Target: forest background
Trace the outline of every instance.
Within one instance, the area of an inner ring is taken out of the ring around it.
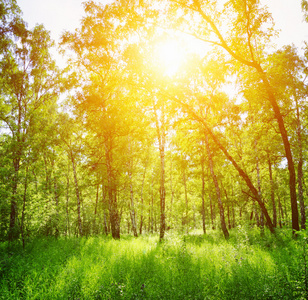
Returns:
[[[186,232],[200,228],[206,233],[206,228],[219,228],[228,239],[230,229],[247,222],[262,228],[266,225],[273,234],[276,227],[291,227],[293,234],[306,227],[306,198],[307,112],[307,44],[300,49],[291,44],[278,48],[271,41],[277,35],[271,15],[261,1],[193,1],[188,3],[179,1],[117,1],[107,4],[85,2],[81,25],[75,31],[62,33],[59,51],[69,57],[66,67],[59,69],[50,53],[53,43],[48,32],[41,24],[29,30],[15,1],[1,1],[1,110],[0,237],[2,241],[27,240],[39,235],[49,236],[107,234],[119,239],[122,232],[131,232],[136,236],[145,232],[158,232],[163,240],[166,230]],[[307,2],[302,0],[303,19],[307,12]]]

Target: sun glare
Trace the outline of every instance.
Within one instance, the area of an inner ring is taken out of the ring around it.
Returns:
[[[168,76],[173,76],[176,74],[183,63],[185,59],[185,52],[183,48],[181,47],[180,43],[175,40],[169,40],[159,44],[157,48],[158,60],[158,62],[163,70],[164,73]]]
[[[189,37],[186,35],[181,35],[183,36],[173,38],[159,42],[156,46],[156,57],[155,61],[156,65],[162,74],[172,77],[176,75],[183,67],[187,68],[187,63],[189,58],[192,54],[197,56],[202,57],[207,54],[210,49],[209,45],[203,42],[193,38]]]

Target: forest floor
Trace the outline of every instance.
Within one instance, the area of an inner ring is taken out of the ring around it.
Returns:
[[[277,230],[276,237],[267,232],[261,238],[259,230],[246,227],[239,227],[230,232],[230,239],[226,242],[220,233],[210,231],[207,235],[197,234],[183,235],[168,233],[164,242],[158,243],[158,235],[144,235],[137,238],[129,236],[122,236],[121,240],[114,240],[104,236],[76,238],[39,238],[27,243],[24,251],[19,244],[9,248],[6,243],[0,244],[0,299],[134,299],[306,299],[308,290],[308,276],[307,265],[308,255],[306,238],[301,234],[297,240],[291,239],[291,232],[286,230]]]

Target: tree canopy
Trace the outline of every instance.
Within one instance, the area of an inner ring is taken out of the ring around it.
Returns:
[[[110,234],[117,240],[125,231],[136,236],[145,232],[157,232],[162,240],[168,230],[185,232],[218,229],[228,238],[230,229],[245,223],[260,227],[262,232],[266,226],[273,234],[278,226],[290,228],[294,234],[306,228],[307,168],[307,70],[308,46],[302,52],[293,45],[277,48],[271,40],[276,36],[275,23],[267,7],[257,0],[204,1],[144,0],[119,0],[104,4],[97,1],[84,2],[84,16],[75,31],[63,33],[58,51],[64,52],[68,60],[65,70],[58,68],[50,53],[54,43],[43,25],[28,29],[15,0],[1,0],[0,5],[0,90],[0,240],[21,240],[24,244],[27,239],[39,235],[75,235]],[[307,1],[302,1],[303,16],[307,14]]]

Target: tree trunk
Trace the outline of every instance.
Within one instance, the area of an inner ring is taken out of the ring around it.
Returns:
[[[117,201],[116,188],[112,183],[108,183],[112,185],[109,188],[109,205],[110,217],[110,221],[112,237],[115,239],[120,239],[120,232],[119,215],[117,205]]]
[[[164,238],[166,226],[165,221],[165,185],[164,187],[165,180],[165,176],[164,171],[165,173],[164,166],[165,165],[164,158],[164,150],[161,154],[161,169],[160,188],[160,206],[161,210],[160,219],[160,240],[162,240]]]
[[[107,193],[107,188],[103,183],[102,186],[102,198],[103,216],[103,222],[104,234],[107,236],[109,232],[109,228],[108,224],[106,211],[108,206],[106,199]]]
[[[170,216],[169,220],[170,224],[170,228],[173,228],[174,224],[173,226],[174,219],[173,221],[173,207],[174,197],[173,180],[173,167],[172,152],[172,148],[171,150],[170,167],[170,190],[171,194],[170,211]]]
[[[280,200],[279,193],[278,196],[278,203],[279,219],[279,224],[281,229],[282,227],[282,223],[284,218],[283,215],[283,209],[282,204]]]
[[[100,231],[98,230],[97,229],[97,215],[99,199],[99,190],[100,184],[98,181],[96,188],[96,195],[94,211],[93,224],[92,232],[95,234],[96,234]]]
[[[17,109],[17,129],[15,133],[12,131],[13,138],[17,139],[13,141],[16,143],[13,147],[13,165],[14,171],[12,183],[12,192],[11,203],[10,219],[8,237],[9,243],[18,238],[19,234],[18,221],[18,211],[17,198],[17,194],[19,179],[19,174],[20,164],[22,156],[23,150],[23,145],[24,140],[22,137],[23,130],[22,129],[22,122],[23,108],[21,94],[15,94],[18,102]]]
[[[155,116],[156,128],[159,145],[160,161],[160,241],[164,238],[166,227],[165,206],[165,135],[166,137],[165,128],[165,122],[164,117],[165,119],[164,110],[164,105],[162,105],[160,123],[158,117],[157,110],[154,106]]]
[[[280,109],[277,102],[272,88],[269,83],[265,73],[264,72],[261,67],[258,67],[257,70],[260,75],[263,82],[267,91],[268,97],[271,104],[273,108],[276,119],[278,123],[279,128],[283,142],[285,150],[286,157],[288,162],[289,178],[289,183],[291,202],[292,219],[292,223],[293,235],[299,230],[299,220],[297,203],[296,188],[296,176],[293,158],[287,132],[285,127],[283,118],[281,114]]]
[[[230,210],[230,202],[228,196],[227,191],[223,186],[224,193],[225,193],[227,208],[228,225],[228,227],[229,231],[232,227],[231,223]]]
[[[69,210],[69,191],[70,187],[69,174],[69,163],[68,165],[67,178],[66,196],[66,218],[67,226],[66,230],[69,236],[70,236],[70,227]]]
[[[253,211],[255,215],[255,218],[257,227],[261,227],[259,226],[261,225],[258,211],[256,204],[255,206],[255,201],[253,204]]]
[[[277,193],[278,197],[278,201],[280,216],[280,228],[282,228],[283,221],[284,223],[285,221],[285,216],[283,212],[283,209],[281,201],[279,194],[280,193]]]
[[[232,210],[232,214],[233,218],[232,223],[232,228],[235,228],[235,223],[236,225],[235,220],[235,212],[234,203],[233,201]]]
[[[133,189],[132,176],[131,172],[129,172],[130,182],[130,201],[131,199],[130,208],[131,222],[133,233],[135,237],[138,237],[137,230],[136,221],[134,205],[134,196]]]
[[[154,172],[152,173],[151,188],[151,193],[149,201],[149,216],[148,231],[152,233],[153,233],[153,217],[154,201],[154,195],[153,191],[154,187]]]
[[[117,204],[117,195],[116,182],[113,169],[112,166],[112,152],[111,154],[112,145],[105,145],[105,152],[107,171],[108,187],[109,209],[109,214],[111,229],[112,237],[115,239],[120,239],[120,222]]]
[[[82,224],[81,215],[81,203],[79,187],[78,182],[76,169],[74,157],[72,150],[70,152],[72,165],[74,178],[75,188],[76,195],[77,201],[77,211],[78,227],[78,231],[80,236],[83,236]]]
[[[133,157],[132,145],[131,143],[130,136],[129,138],[129,142],[128,144],[130,159],[128,163],[128,172],[130,183],[130,209],[131,225],[133,233],[135,237],[138,237],[136,221],[136,217],[134,204],[134,200],[133,181]]]
[[[147,166],[147,161],[144,168],[144,169],[142,181],[141,192],[141,196],[140,194],[141,199],[140,199],[141,204],[140,221],[139,233],[140,235],[142,234],[144,218],[143,214],[144,212],[144,200],[143,196],[144,190],[144,185],[146,172]]]
[[[189,212],[188,206],[188,202],[187,185],[186,168],[186,166],[184,166],[183,175],[184,192],[185,200],[185,219],[184,217],[186,228],[186,234],[188,234],[189,230],[189,221],[188,210]]]
[[[20,159],[18,158],[13,162],[14,166],[14,172],[12,184],[12,194],[11,203],[10,220],[8,237],[10,242],[18,238],[18,233],[17,220],[18,216],[17,207],[17,190],[19,178],[19,175]]]
[[[54,176],[54,191],[55,201],[56,211],[56,215],[55,236],[58,237],[59,235],[59,200],[58,185],[56,176]]]
[[[210,206],[211,218],[212,228],[214,231],[215,227],[215,224],[216,216],[214,212],[214,206],[213,204],[211,191],[209,191],[209,196]]]
[[[299,158],[297,171],[298,191],[299,198],[301,217],[301,229],[306,229],[306,224],[305,207],[303,193],[303,159],[302,138],[302,132],[300,118],[300,113],[298,101],[297,97],[295,94],[296,108],[297,129],[297,138],[298,142]]]
[[[276,227],[277,227],[277,213],[276,209],[275,194],[274,184],[272,172],[272,163],[270,159],[269,154],[268,155],[268,159],[269,175],[270,181],[271,193],[271,197],[273,212],[273,226]]]
[[[208,137],[206,135],[205,139],[207,152],[211,175],[215,186],[218,203],[220,214],[220,218],[222,230],[224,235],[225,239],[228,239],[229,238],[229,234],[228,230],[226,226],[224,212],[223,203],[222,203],[220,190],[215,172],[214,171],[214,166],[212,158],[212,155],[210,150],[208,141]]]
[[[255,139],[255,143],[256,159],[256,163],[257,177],[258,195],[260,200],[264,203],[262,199],[261,188],[260,167],[259,169],[259,158],[257,154],[257,142]],[[262,210],[261,209],[260,221],[261,235],[265,234],[264,233],[264,214]]]
[[[25,180],[24,187],[23,203],[21,219],[21,225],[20,227],[22,239],[23,250],[25,248],[25,244],[24,229],[25,210],[26,206],[27,193],[28,179],[28,165],[26,168]]]
[[[203,233],[206,234],[205,217],[205,172],[204,167],[205,160],[203,151],[202,150],[201,167],[201,172],[202,188],[201,192],[202,204],[202,221]]]
[[[154,202],[153,198],[153,194],[152,194],[150,199],[149,200],[149,220],[148,231],[151,233],[153,233],[153,227],[154,229],[153,224],[153,200]]]

